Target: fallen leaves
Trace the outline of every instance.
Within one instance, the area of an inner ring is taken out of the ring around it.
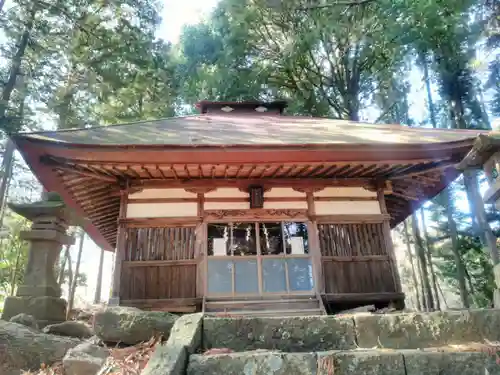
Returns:
[[[154,336],[149,341],[140,343],[133,346],[125,347],[121,348],[117,347],[112,348],[108,347],[110,354],[105,363],[97,375],[139,375],[147,364],[154,350],[156,345],[162,342],[163,338],[162,336]],[[25,372],[21,375],[65,375],[61,361],[50,366],[42,365],[40,369],[36,372]]]

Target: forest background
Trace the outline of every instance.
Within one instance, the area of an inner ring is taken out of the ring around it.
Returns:
[[[19,131],[84,127],[192,114],[197,100],[285,99],[290,103],[286,114],[325,117],[377,123],[398,123],[402,126],[465,129],[492,129],[500,117],[500,2],[493,0],[219,0],[155,1],[149,0],[0,0],[0,118],[2,170],[0,192],[0,296],[11,295],[22,280],[22,271],[26,262],[26,244],[19,240],[19,231],[28,224],[8,210],[6,202],[33,201],[40,196],[41,188],[16,152],[12,161],[7,135]],[[479,194],[485,185],[483,173],[470,172],[461,177],[393,231],[401,274],[407,294],[407,306],[421,310],[468,306],[485,307],[491,304],[493,289],[492,260],[498,262],[497,238],[500,234],[500,213],[484,206]],[[59,280],[69,298],[79,304],[107,300],[112,270],[112,253],[102,252],[79,228],[73,228],[78,239],[75,246],[62,251],[59,267]]]

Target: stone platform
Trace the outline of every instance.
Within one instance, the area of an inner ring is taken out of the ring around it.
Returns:
[[[474,375],[479,374],[500,375],[500,309],[424,313],[361,314],[338,316],[319,316],[282,318],[251,318],[243,317],[227,318],[203,317],[199,314],[184,316],[176,322],[167,343],[157,348],[142,375],[207,375],[214,374],[335,375],[355,374],[360,375]]]

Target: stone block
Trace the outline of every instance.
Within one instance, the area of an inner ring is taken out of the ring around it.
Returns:
[[[170,336],[168,340],[171,344],[182,346],[185,346],[190,354],[194,353],[197,349],[201,347],[203,314],[201,313],[197,313],[193,314],[184,315],[177,319],[170,332]]]
[[[6,297],[2,315],[2,319],[7,320],[20,313],[23,313],[31,315],[38,321],[39,326],[43,326],[43,322],[51,322],[56,323],[65,321],[66,317],[66,301],[60,298],[47,296],[33,297],[11,297]]]
[[[49,365],[61,360],[69,349],[74,347],[81,343],[81,340],[73,338],[46,334],[19,324],[0,320],[0,375],[13,370],[39,370],[41,363]]]
[[[141,375],[184,375],[189,354],[186,346],[169,344],[167,340],[167,343],[157,346],[152,356],[144,370],[141,373]]]
[[[186,362],[189,355],[193,353],[201,346],[203,314],[198,313],[181,316],[175,323],[171,330],[169,338],[166,343],[157,346],[146,367],[143,371],[141,375],[184,375]]]
[[[16,315],[9,319],[9,321],[14,323],[21,324],[30,328],[36,329],[37,330],[39,328],[36,319],[31,315],[23,313]]]
[[[367,315],[354,316],[358,346],[362,348],[382,347],[387,348],[412,349],[440,346],[472,342],[484,342],[484,340],[496,341],[500,340],[500,331],[496,327],[500,326],[500,310],[492,309],[470,310],[423,313],[412,313],[381,315]]]
[[[307,352],[333,350],[337,349],[344,350],[356,347],[355,337],[354,322],[352,318],[348,317],[320,316],[309,317],[263,318],[252,317],[232,318],[205,318],[203,322],[203,344],[205,349],[218,348],[228,348],[238,352],[257,349],[280,350],[286,352]]]
[[[406,375],[476,375],[481,374],[496,375],[500,375],[500,364],[497,364],[496,353],[476,352],[437,352],[415,351],[404,352],[404,358],[406,366]]]
[[[90,343],[83,343],[69,350],[64,357],[62,361],[65,375],[96,375],[103,365],[104,365],[110,352],[106,349]]]
[[[170,331],[178,317],[178,316],[166,312],[148,311],[143,311],[137,308],[120,306],[113,306],[97,312],[94,314],[93,328],[95,335],[105,342],[119,342],[132,345],[149,340],[154,334],[160,334],[167,338],[169,337]]]
[[[498,288],[493,290],[493,297],[494,307],[498,309],[500,309],[500,288],[499,290]]]
[[[74,321],[66,321],[61,323],[48,325],[44,327],[43,332],[46,333],[72,337],[83,338],[89,338],[93,336],[93,332],[91,328],[86,324],[82,322]]]
[[[499,288],[500,290],[500,263],[498,264],[496,264],[493,268],[494,275],[495,281],[498,290]]]
[[[317,375],[349,375],[353,374],[360,375],[406,375],[405,370],[405,365],[402,353],[396,351],[370,350],[364,351],[360,350],[354,351],[341,352],[337,351],[327,352],[322,352],[318,353]]]
[[[49,296],[57,298],[61,296],[61,290],[58,286],[44,285],[32,286],[34,285],[20,285],[16,293],[17,296],[35,297],[38,296]]]
[[[262,375],[272,374],[275,375],[289,375],[293,374],[310,375],[315,375],[317,370],[316,355],[313,353],[286,353],[262,351],[258,350],[257,351],[212,355],[192,355],[189,359],[187,371],[187,375],[209,374],[239,375],[243,374]]]

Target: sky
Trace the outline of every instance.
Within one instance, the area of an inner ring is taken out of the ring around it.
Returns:
[[[207,17],[219,0],[165,0],[162,13],[162,23],[159,29],[157,37],[175,43],[178,41],[184,25],[195,24]],[[84,244],[81,267],[81,271],[87,275],[88,279],[86,287],[82,287],[77,290],[76,305],[93,301],[96,286],[96,282],[100,250],[87,235]],[[103,272],[103,277],[102,300],[107,300],[110,291],[113,265],[113,253],[109,252],[105,252]],[[78,247],[78,243],[76,243],[72,250],[72,259],[76,259],[76,255]]]

